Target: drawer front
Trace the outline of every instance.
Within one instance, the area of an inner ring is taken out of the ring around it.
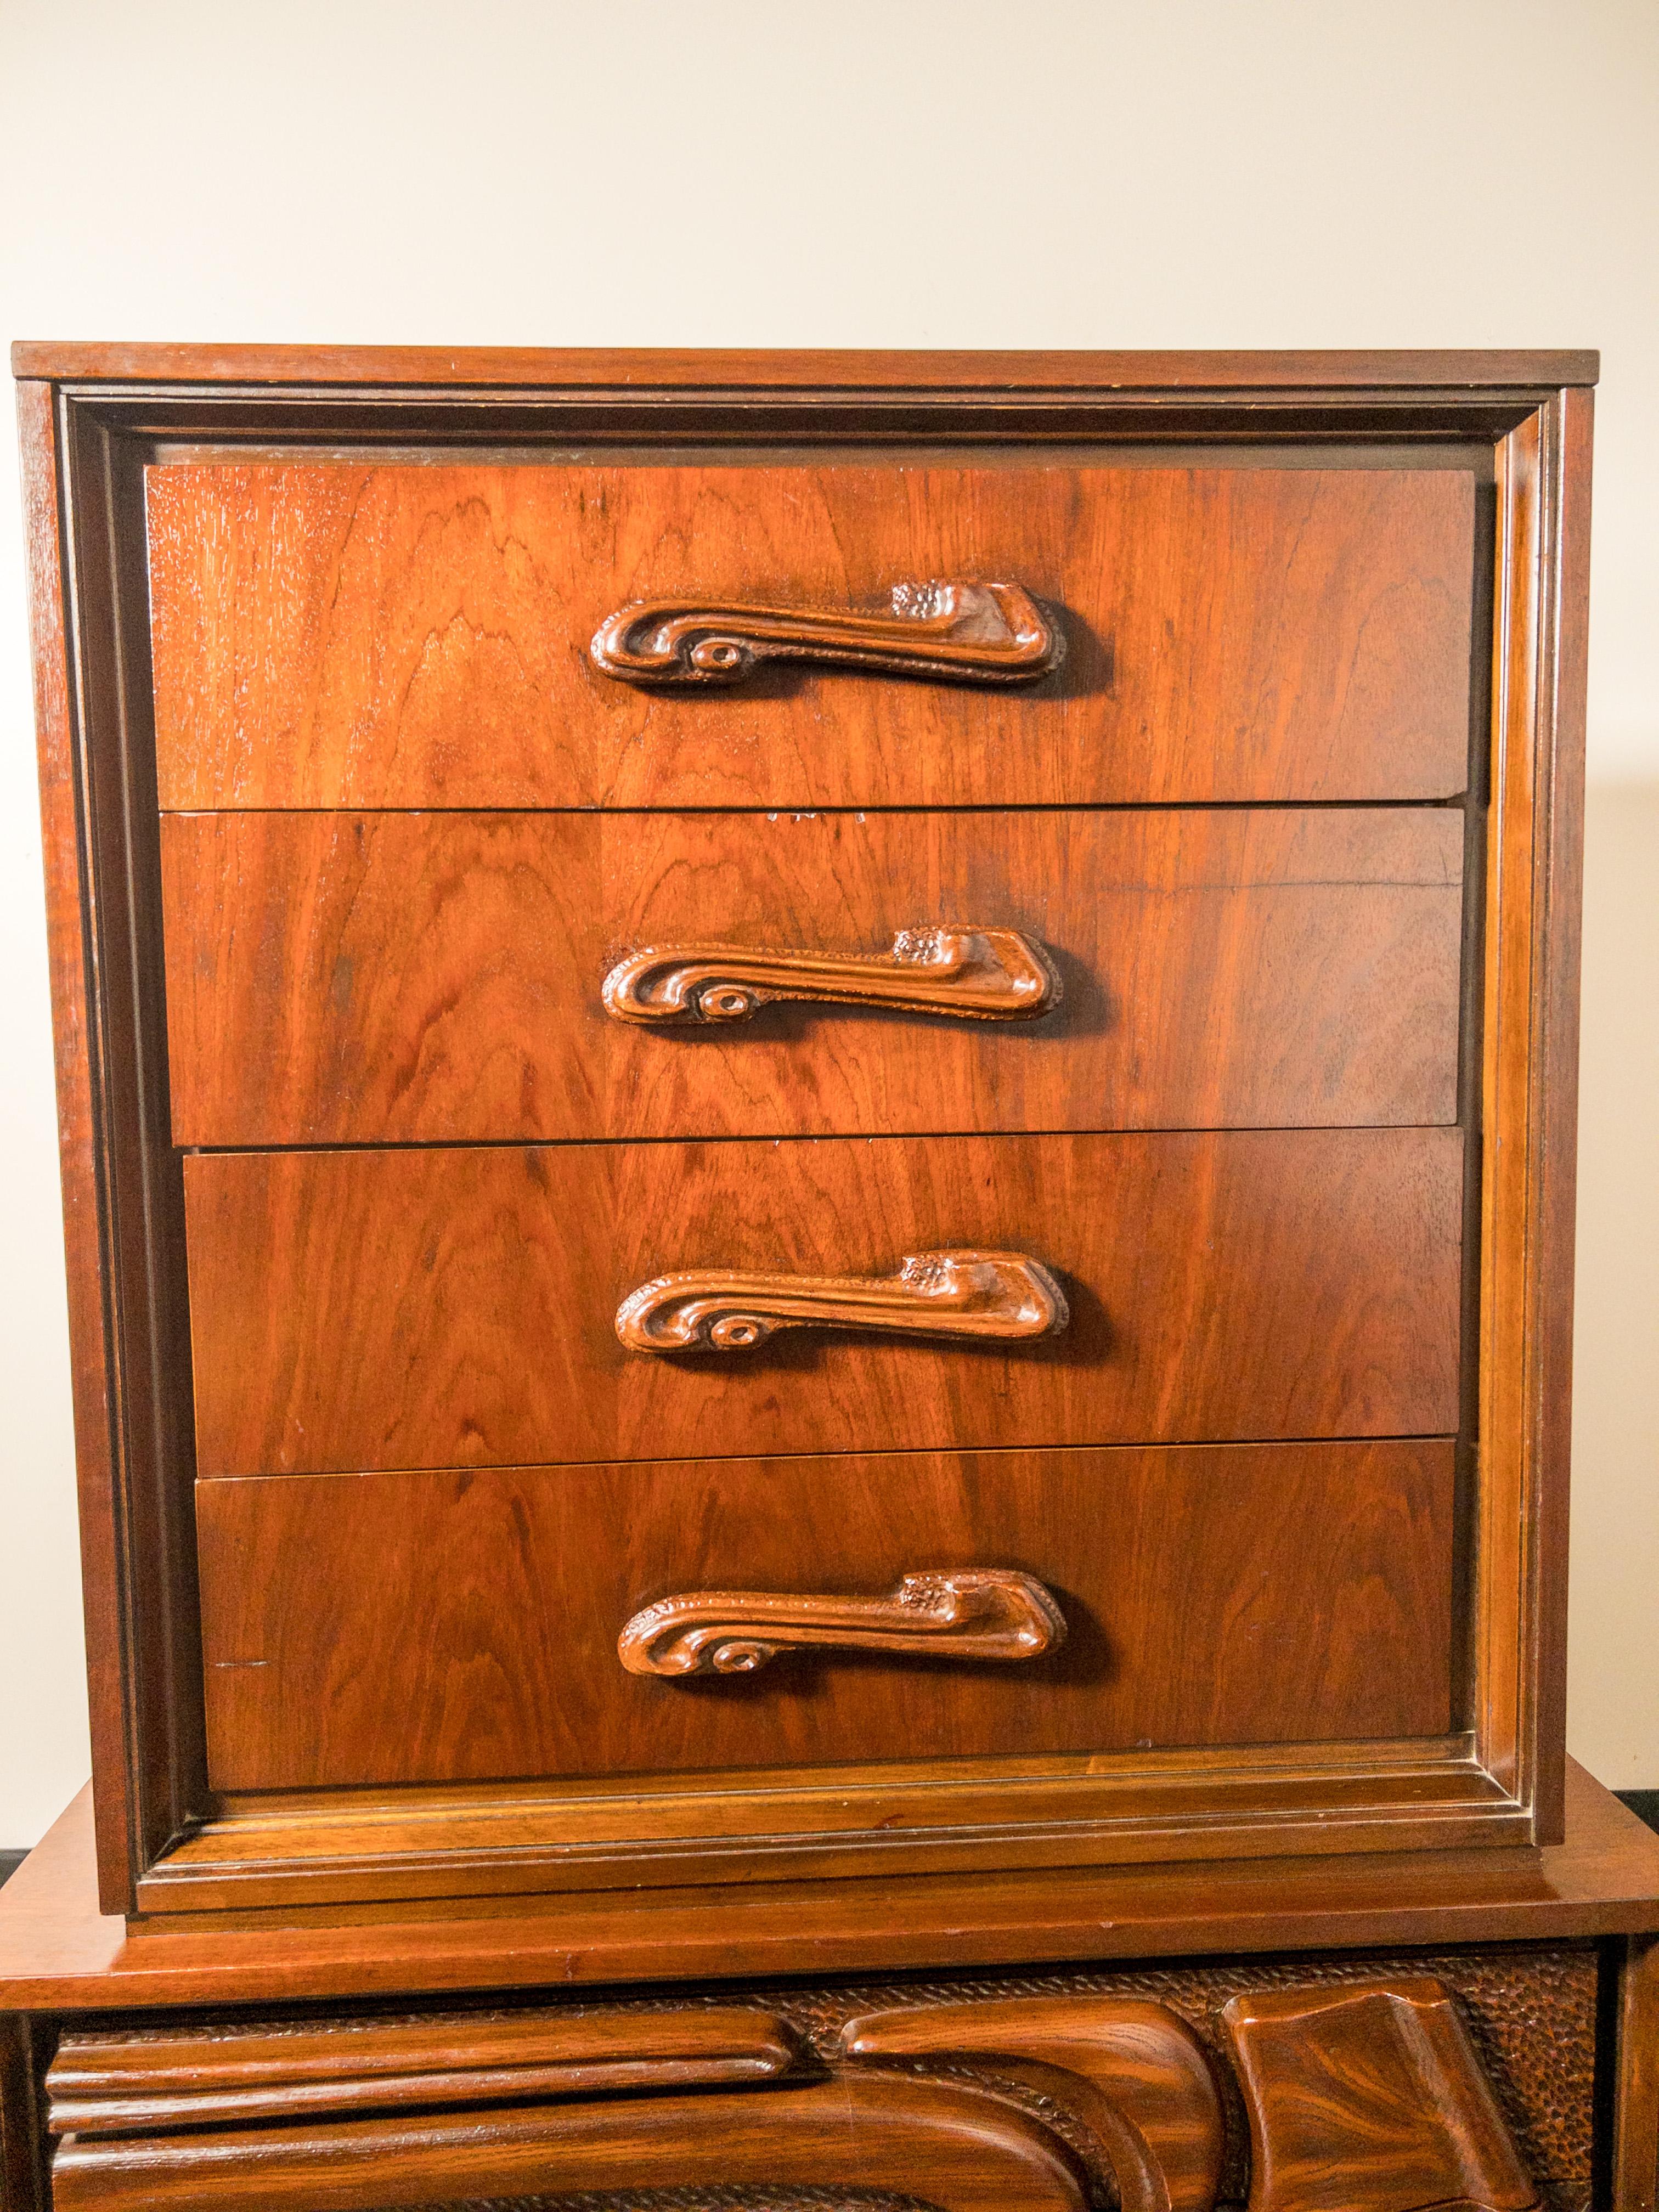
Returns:
[[[1463,822],[1458,810],[1419,809],[586,816],[565,813],[235,813],[169,815],[161,824],[173,1139],[207,1146],[988,1130],[1433,1124],[1456,1115]],[[893,958],[895,942],[959,925],[1016,933],[1054,973],[1053,1003],[1032,1018],[1004,954],[949,963]],[[685,977],[741,978],[788,995],[732,1020],[685,999]],[[847,1005],[829,994],[909,988],[921,1004]],[[636,956],[630,1003],[608,1014],[604,987]]]
[[[901,460],[879,465],[155,466],[147,489],[157,754],[162,807],[821,805],[1439,799],[1462,791],[1468,775],[1474,559],[1474,480],[1454,470],[934,465]],[[1030,683],[942,681],[878,666],[763,661],[747,680],[662,686],[604,672],[589,647],[611,615],[638,601],[714,611],[757,603],[836,620],[885,605],[896,586],[978,580],[1021,586],[1064,640],[1061,665]]]
[[[251,1790],[1112,1750],[1439,1734],[1450,1726],[1453,1445],[1421,1439],[1391,1443],[704,1462],[201,1483],[197,1491],[211,1771],[216,1787]],[[919,1571],[989,1567],[1021,1571],[1050,1590],[1065,1621],[1065,1638],[1034,1659],[951,1658],[948,1637],[864,1651],[825,1642],[779,1655],[754,1673],[687,1676],[630,1674],[618,1658],[618,1633],[642,1607],[707,1590],[878,1597]]]
[[[208,1475],[602,1460],[736,1453],[1449,1433],[1457,1427],[1462,1133],[1447,1129],[836,1140],[192,1155],[185,1164],[199,1470]],[[1062,1334],[1020,1334],[1018,1285],[1009,1293],[1015,1340],[912,1334],[925,1306],[904,1281],[857,1294],[892,1331],[788,1327],[749,1351],[629,1352],[617,1333],[620,1302],[656,1278],[729,1270],[766,1279],[775,1312],[795,1279],[892,1279],[906,1257],[945,1251],[1029,1255],[1054,1273],[1071,1311]]]

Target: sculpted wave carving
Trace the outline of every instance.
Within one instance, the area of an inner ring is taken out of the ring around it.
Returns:
[[[1209,2212],[1216,2201],[1224,2145],[1222,2100],[1203,2049],[1193,2031],[1162,2004],[1101,1997],[1069,2001],[1020,1998],[890,2011],[854,2019],[842,2031],[842,2045],[848,2058],[865,2063],[972,2058],[1001,2078],[1021,2084],[1073,2113],[1098,2144],[1124,2212]]]
[[[1035,1578],[1016,1571],[981,1569],[917,1572],[905,1576],[896,1590],[880,1598],[704,1590],[668,1596],[635,1613],[620,1632],[617,1654],[630,1673],[668,1676],[757,1672],[787,1649],[860,1650],[970,1660],[1026,1660],[1055,1649],[1064,1639],[1066,1624],[1051,1594]]]
[[[1070,1320],[1066,1297],[1055,1279],[1040,1262],[1021,1253],[950,1249],[905,1256],[896,1273],[888,1277],[832,1277],[714,1270],[678,1272],[653,1279],[632,1291],[617,1310],[616,1333],[628,1350],[653,1352],[752,1350],[782,1328],[804,1326],[874,1329],[931,1336],[971,1337],[1014,1341],[1060,1334]]]
[[[650,948],[633,951],[611,969],[602,987],[602,1000],[611,1017],[632,1023],[662,1025],[728,1023],[747,1018],[763,1005],[783,1000],[850,1004],[986,1021],[1031,1019],[1050,1012],[1060,999],[1060,978],[1042,949],[1012,929],[953,925],[902,931],[886,957],[848,956],[719,945]]]
[[[1471,2212],[1524,2212],[1538,2201],[1450,1996],[1438,1982],[1424,1976],[1333,1995],[1324,1991],[1272,1991],[1234,1997],[1223,2010],[1249,2118],[1252,2145],[1249,2212],[1349,2212],[1358,2200],[1368,2212],[1419,2212],[1424,2206],[1471,2208]],[[1354,2191],[1363,2169],[1364,2199]]]
[[[1035,681],[1057,666],[1063,654],[1062,635],[1023,586],[1011,583],[963,580],[896,584],[884,611],[846,611],[676,598],[630,603],[606,617],[591,642],[592,662],[606,676],[643,685],[732,686],[767,661],[805,662],[956,683],[1009,684]]]
[[[781,2014],[736,2005],[580,2008],[310,2027],[65,2038],[48,2075],[56,2212],[300,2212],[325,2201],[335,2212],[371,2212],[415,2202],[462,2212],[1085,2212],[1114,2200],[1123,2212],[1213,2212],[1223,2179],[1229,2095],[1242,2097],[1249,2130],[1249,2212],[1523,2212],[1537,2203],[1452,1996],[1425,1975],[1243,1992],[1222,2009],[1233,2081],[1189,2024],[1161,2001],[1101,1994],[1025,1995],[896,2004],[844,2019],[834,2044],[814,2048]],[[604,2094],[605,2066],[626,2067],[627,2096]],[[447,2082],[471,2080],[447,2110]],[[285,2089],[306,2099],[252,2106]]]

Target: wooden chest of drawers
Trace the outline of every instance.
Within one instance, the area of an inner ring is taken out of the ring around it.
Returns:
[[[1565,1759],[1562,1680],[1577,883],[1591,357],[368,356],[24,347],[21,352],[94,1734],[96,1820],[74,1810],[0,1900],[0,2191],[9,2212],[384,2212],[395,2204],[862,2212],[1653,2212],[1659,2165],[1659,1849]]]
[[[106,1907],[179,1912],[702,1881],[1549,1840],[1560,1826],[1562,1563],[1585,398],[1537,374],[1118,385],[1037,364],[830,375],[710,362],[642,373],[571,357],[522,380],[422,390],[365,373],[266,384],[136,376],[23,388],[37,474],[37,594]]]

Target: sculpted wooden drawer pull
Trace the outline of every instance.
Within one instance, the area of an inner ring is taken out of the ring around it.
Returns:
[[[893,1593],[873,1598],[752,1592],[696,1591],[666,1596],[632,1616],[618,1637],[618,1655],[630,1673],[667,1676],[756,1672],[785,1650],[804,1648],[882,1650],[974,1660],[1032,1659],[1057,1647],[1066,1637],[1065,1620],[1048,1589],[1030,1577],[1012,1570],[985,1569],[908,1573]]]
[[[607,617],[591,642],[593,661],[605,674],[634,683],[683,685],[732,684],[744,680],[763,660],[789,660],[836,665],[945,681],[1001,684],[1035,680],[1059,665],[1064,641],[1024,587],[1006,582],[937,581],[895,585],[888,611],[862,612],[672,599],[631,603]]]
[[[607,975],[601,994],[607,1011],[614,1018],[643,1024],[727,1023],[748,1018],[762,1005],[778,1000],[832,1001],[990,1020],[1029,1018],[1048,1012],[1060,998],[1060,981],[1044,952],[1017,931],[953,925],[902,931],[886,956],[850,956],[712,945],[645,949],[630,953]]]
[[[1070,1318],[1065,1297],[1054,1278],[1038,1262],[1019,1253],[950,1249],[908,1255],[891,1278],[827,1277],[712,1271],[672,1273],[641,1284],[622,1302],[615,1319],[617,1335],[629,1350],[659,1352],[708,1348],[723,1351],[751,1349],[783,1328],[824,1326],[1016,1340],[1059,1334]]]

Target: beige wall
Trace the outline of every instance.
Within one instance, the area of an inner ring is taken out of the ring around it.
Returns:
[[[1615,1784],[1659,1784],[1659,1547],[1655,921],[1659,839],[1659,712],[1652,664],[1659,487],[1659,342],[1653,283],[1659,11],[1650,0],[1395,0],[1385,9],[1306,0],[1066,0],[1011,10],[1001,0],[822,4],[447,0],[0,0],[0,335],[454,342],[1063,346],[1600,345],[1604,349],[1594,595],[1591,838],[1573,1742]],[[15,486],[9,449],[0,468],[0,1845],[32,1841],[86,1772],[49,1051]]]
[[[1614,1787],[1659,1787],[1659,783],[1596,785],[1587,796],[1577,1309],[1569,1737],[1576,1755]]]

